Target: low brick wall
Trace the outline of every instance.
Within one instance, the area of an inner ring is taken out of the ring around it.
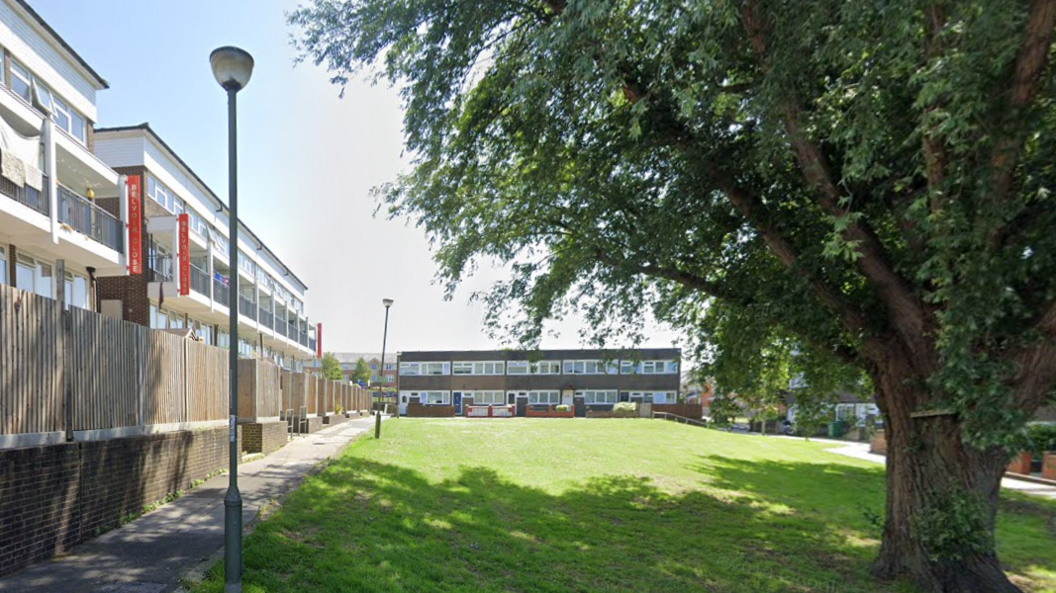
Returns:
[[[345,422],[347,418],[344,414],[334,414],[323,417],[323,423],[327,425],[334,425],[339,424]]]
[[[591,410],[588,409],[586,413],[586,418],[638,418],[638,414],[635,412],[619,412]]]
[[[417,403],[409,403],[407,407],[407,417],[455,417],[455,410],[454,406],[433,405],[425,405]]]
[[[702,419],[704,410],[703,405],[699,403],[683,403],[673,404],[652,404],[652,412],[664,412],[694,419]]]
[[[240,425],[242,429],[244,451],[251,453],[260,453],[269,454],[286,445],[288,441],[288,427],[287,423],[279,421],[264,423],[249,423]]]
[[[188,489],[192,481],[227,467],[228,455],[227,427],[206,430],[186,431],[99,441],[71,443],[0,451],[0,576],[12,573],[32,563],[67,552],[74,546],[117,526],[124,517],[140,514],[146,505],[162,499],[176,489]]]
[[[876,430],[870,441],[870,452],[877,454],[886,454],[887,446],[886,437],[883,430]]]

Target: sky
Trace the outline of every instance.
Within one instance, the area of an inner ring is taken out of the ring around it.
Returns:
[[[483,331],[483,307],[468,300],[473,291],[486,289],[502,272],[487,266],[464,282],[452,300],[445,300],[443,287],[434,282],[436,268],[425,233],[406,220],[388,220],[371,194],[371,188],[392,180],[409,166],[402,152],[402,106],[394,89],[354,79],[341,99],[326,70],[311,63],[294,64],[297,54],[289,39],[297,32],[286,25],[284,13],[297,8],[297,0],[207,0],[153,1],[131,0],[28,0],[30,4],[111,86],[97,95],[100,128],[147,122],[223,200],[227,192],[226,95],[212,77],[208,56],[217,46],[236,45],[250,52],[256,61],[251,81],[238,95],[240,217],[307,286],[306,309],[312,322],[322,322],[325,351],[380,351],[385,316],[382,298],[393,298],[388,329],[388,351],[493,349],[507,345]],[[543,348],[582,348],[579,318],[550,325]],[[654,325],[644,346],[668,347],[679,342],[678,334]]]

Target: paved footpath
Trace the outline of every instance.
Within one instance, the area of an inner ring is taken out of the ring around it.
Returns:
[[[72,554],[35,564],[20,572],[0,579],[0,592],[60,591],[64,593],[166,593],[177,589],[181,577],[221,550],[223,543],[224,496],[228,485],[227,473],[211,479],[174,501],[123,526],[77,547]],[[243,500],[243,523],[248,526],[262,508],[295,489],[317,464],[335,456],[357,437],[373,429],[375,418],[369,416],[342,423],[313,434],[295,438],[279,451],[239,466],[239,485]]]

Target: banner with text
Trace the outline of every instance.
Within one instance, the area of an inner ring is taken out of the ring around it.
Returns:
[[[128,217],[128,248],[127,253],[129,274],[134,275],[142,274],[143,269],[142,254],[142,212],[141,189],[141,177],[137,175],[132,175],[127,177]]]
[[[178,224],[178,254],[179,276],[179,295],[189,295],[191,282],[190,275],[190,256],[189,233],[189,216],[186,212],[177,216]]]

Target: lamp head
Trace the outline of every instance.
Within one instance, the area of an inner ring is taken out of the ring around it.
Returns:
[[[382,300],[384,307],[388,308],[392,306],[394,302],[393,299],[386,298]]]
[[[246,86],[250,79],[254,65],[254,60],[248,52],[239,48],[230,46],[225,46],[215,49],[210,55],[210,60],[213,73],[216,80],[225,90],[233,90],[237,92]]]

